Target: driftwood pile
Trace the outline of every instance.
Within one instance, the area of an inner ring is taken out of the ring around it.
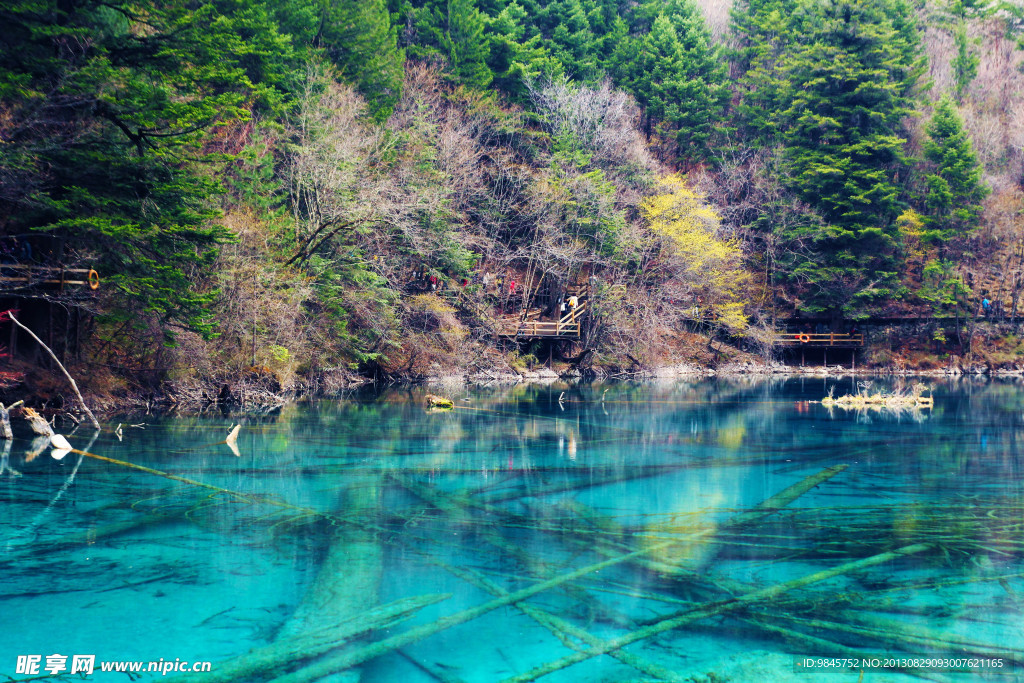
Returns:
[[[863,382],[860,386],[861,391],[855,394],[849,394],[834,398],[831,392],[820,401],[824,407],[837,407],[849,410],[883,410],[900,411],[910,409],[934,408],[934,395],[923,396],[924,391],[928,389],[924,384],[918,383],[914,384],[909,391],[878,392],[870,393],[871,382]]]

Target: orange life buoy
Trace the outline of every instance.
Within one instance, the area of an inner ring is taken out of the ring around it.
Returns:
[[[798,338],[801,343],[806,343],[810,341],[810,336],[807,334],[800,334]]]
[[[100,282],[98,273],[94,269],[90,269],[87,276],[88,285],[91,290],[94,290],[98,289]]]

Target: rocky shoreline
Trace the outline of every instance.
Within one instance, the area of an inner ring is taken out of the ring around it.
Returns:
[[[897,366],[851,368],[839,365],[818,365],[796,366],[775,362],[746,360],[709,367],[691,363],[678,363],[627,371],[597,369],[587,375],[567,367],[554,369],[542,365],[531,368],[496,367],[462,372],[454,371],[414,377],[391,377],[385,382],[351,372],[336,373],[328,381],[308,382],[291,389],[283,389],[261,378],[239,378],[234,381],[195,381],[163,384],[160,391],[121,393],[117,395],[86,392],[86,400],[91,409],[102,414],[169,412],[200,413],[213,410],[224,412],[268,413],[296,400],[338,397],[375,386],[403,385],[410,386],[448,386],[452,387],[510,385],[525,383],[551,384],[556,382],[700,380],[714,378],[751,377],[921,377],[953,379],[963,377],[1024,377],[1024,363],[1006,367],[991,367],[980,363],[968,365],[953,363],[938,369],[915,369]],[[35,394],[24,386],[4,393],[2,403],[10,404],[18,400],[47,414],[63,415],[74,421],[79,421],[80,408],[70,395],[44,396]]]

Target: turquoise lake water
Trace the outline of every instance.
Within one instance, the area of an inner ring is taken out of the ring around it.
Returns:
[[[72,446],[122,463],[70,454],[56,461],[17,419],[15,442],[0,442],[0,677],[29,678],[30,655],[44,676],[50,655],[54,673],[69,680],[73,656],[94,655],[93,681],[126,681],[127,673],[102,673],[101,663],[143,661],[142,680],[211,680],[232,670],[232,680],[419,681],[498,681],[534,675],[545,681],[842,681],[918,681],[890,659],[915,659],[934,680],[1024,680],[1024,388],[1018,381],[928,381],[933,410],[831,411],[815,401],[861,390],[847,378],[431,389],[456,400],[455,411],[427,412],[422,388],[368,392],[342,400],[290,405],[268,416],[125,417],[121,441],[109,428],[97,435],[82,429],[69,435]],[[211,661],[211,673],[145,673],[149,661],[168,663]],[[399,620],[382,616],[380,606],[425,596]],[[262,669],[248,652],[276,643],[283,654]],[[987,673],[950,672],[966,660],[985,662]],[[236,456],[222,440],[241,421]],[[902,389],[891,381],[876,381],[869,391]],[[587,648],[576,663],[560,660]]]

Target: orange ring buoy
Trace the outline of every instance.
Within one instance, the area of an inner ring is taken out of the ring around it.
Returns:
[[[88,285],[91,290],[94,290],[98,289],[100,282],[98,273],[94,269],[90,269],[87,276]]]
[[[798,337],[800,342],[802,343],[806,343],[810,341],[810,336],[807,334],[800,334]]]

